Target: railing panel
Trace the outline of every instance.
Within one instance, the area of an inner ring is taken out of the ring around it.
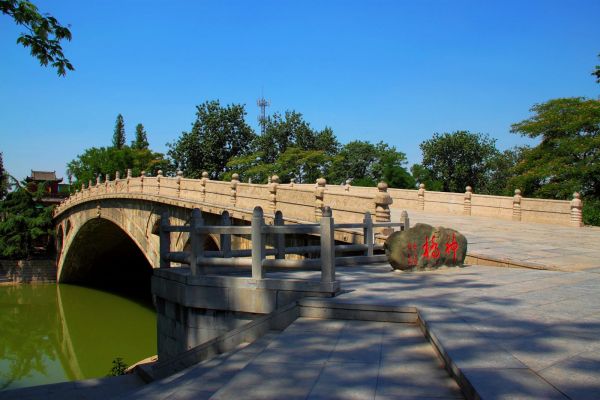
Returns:
[[[427,191],[425,197],[425,211],[441,213],[441,212],[459,215],[463,213],[464,205],[464,194],[458,193],[451,193]]]
[[[494,217],[505,219],[511,219],[513,215],[513,197],[483,195],[473,194],[471,198],[471,215],[475,216]]]
[[[571,212],[570,203],[566,201],[541,199],[523,198],[521,201],[521,220],[524,222],[532,222],[555,223],[566,221],[562,224],[568,224]]]

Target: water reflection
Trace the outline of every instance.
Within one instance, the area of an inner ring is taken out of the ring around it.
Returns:
[[[102,376],[107,374],[115,357],[122,357],[128,365],[156,353],[156,333],[155,312],[149,304],[144,304],[113,294],[93,289],[69,285],[25,285],[0,288],[0,390]]]

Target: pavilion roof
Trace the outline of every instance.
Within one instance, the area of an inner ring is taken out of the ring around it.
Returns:
[[[61,182],[63,178],[57,178],[56,173],[56,171],[37,171],[31,170],[31,176],[26,179],[29,181],[54,181]]]

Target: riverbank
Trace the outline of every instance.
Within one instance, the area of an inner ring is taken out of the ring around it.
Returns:
[[[0,260],[0,285],[30,284],[31,283],[55,283],[57,270],[55,259],[32,259],[30,260]]]

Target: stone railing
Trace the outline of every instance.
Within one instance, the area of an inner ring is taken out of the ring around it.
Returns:
[[[266,225],[262,207],[256,206],[253,212],[250,226],[233,225],[226,211],[223,224],[215,226],[205,225],[201,211],[197,208],[193,210],[189,225],[171,225],[169,221],[169,211],[162,213],[159,231],[160,237],[160,268],[170,268],[172,262],[189,265],[192,276],[206,275],[206,268],[211,266],[250,267],[254,279],[264,279],[266,268],[303,268],[318,267],[321,271],[321,284],[328,285],[335,281],[335,265],[378,263],[388,261],[385,254],[374,255],[375,250],[383,250],[383,245],[375,243],[375,230],[397,228],[405,231],[408,227],[408,218],[402,222],[373,223],[370,213],[366,211],[362,223],[335,224],[330,207],[323,207],[319,223],[297,224],[286,225],[281,210],[275,213],[274,225]],[[340,229],[359,229],[363,231],[363,244],[336,244],[334,239],[335,231]],[[320,245],[304,245],[286,246],[286,235],[301,235],[303,234],[317,234],[320,238]],[[186,251],[171,251],[171,232],[188,232],[190,239],[190,249]],[[250,237],[251,249],[231,249],[231,235],[245,235]],[[221,235],[221,249],[217,251],[204,250],[204,239],[208,234]],[[286,254],[302,255],[315,254],[320,258],[300,259],[286,259]],[[343,257],[342,253],[363,252],[362,256]],[[269,235],[274,238],[272,248],[268,248],[266,240]]]
[[[419,189],[388,189],[387,191],[393,201],[391,209],[413,210],[444,214],[489,217],[516,221],[554,224],[579,227],[583,226],[582,217],[582,202],[579,193],[574,193],[572,201],[564,200],[553,200],[523,197],[520,190],[516,188],[514,197],[504,196],[484,195],[473,193],[472,188],[467,186],[464,193],[458,193],[427,191],[422,183]],[[378,188],[351,186],[348,182],[343,185],[327,185],[327,193],[343,193],[350,195],[374,196]],[[297,187],[306,188],[312,186],[308,184],[295,185]]]
[[[254,208],[259,205],[267,214],[273,216],[276,211],[281,211],[288,220],[302,222],[320,221],[323,208],[328,205],[332,210],[333,214],[338,222],[349,223],[362,222],[366,211],[375,216],[374,223],[391,222],[389,205],[393,202],[387,191],[387,185],[383,182],[372,193],[356,194],[329,192],[324,178],[319,179],[316,185],[309,187],[300,187],[293,184],[280,184],[277,176],[270,177],[268,184],[253,184],[240,182],[236,173],[230,182],[210,180],[206,171],[200,179],[185,179],[180,171],[175,177],[165,177],[160,170],[155,177],[147,176],[142,172],[142,176],[134,178],[129,170],[125,179],[116,174],[113,181],[108,175],[104,181],[98,176],[95,183],[91,181],[81,189],[65,200],[55,209],[54,215],[58,215],[73,205],[99,198],[142,195],[148,195],[154,198],[179,199],[195,203],[211,204],[225,209],[244,210],[251,215]]]
[[[368,211],[375,216],[375,222],[390,222],[390,209],[412,210],[453,215],[479,216],[526,222],[548,223],[569,226],[582,226],[582,202],[578,193],[574,193],[572,201],[525,198],[517,188],[513,197],[475,194],[469,186],[464,193],[453,193],[429,191],[421,184],[419,189],[388,189],[386,184],[382,182],[376,188],[351,186],[348,181],[343,185],[327,185],[325,179],[319,178],[315,184],[280,183],[277,176],[270,177],[267,184],[241,183],[236,173],[230,182],[210,180],[206,171],[200,179],[185,179],[180,171],[175,177],[164,177],[160,171],[157,176],[132,177],[130,171],[124,179],[116,174],[114,181],[107,176],[103,183],[99,176],[94,184],[90,181],[88,185],[61,203],[55,211],[59,213],[71,204],[94,195],[113,193],[141,193],[215,204],[248,210],[260,205],[269,215],[280,209],[288,218],[304,221],[319,221],[324,205],[331,207],[336,220],[346,222],[360,222],[364,212]]]

